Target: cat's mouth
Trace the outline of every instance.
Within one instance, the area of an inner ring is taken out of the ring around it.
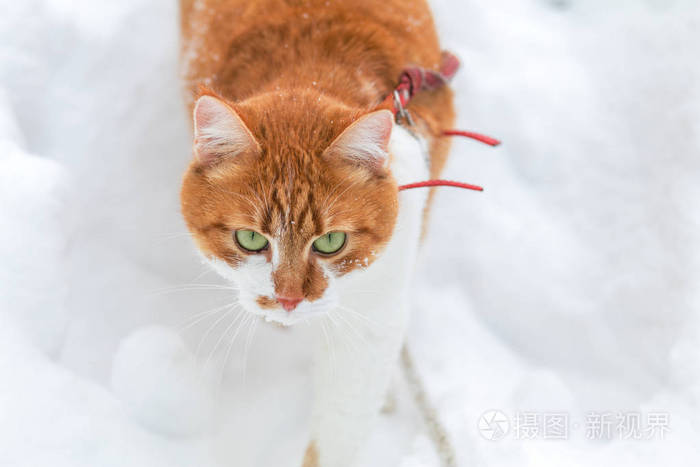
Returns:
[[[245,309],[255,315],[261,317],[267,322],[279,324],[285,326],[290,326],[299,323],[306,323],[317,317],[326,315],[328,311],[332,308],[332,300],[321,300],[312,302],[307,300],[302,301],[292,310],[287,310],[276,299],[263,295],[259,295],[254,301],[242,300],[242,304]]]
[[[289,313],[281,308],[275,309],[268,309],[256,308],[248,311],[263,318],[267,322],[279,324],[285,326],[290,326],[299,323],[308,322],[315,318],[326,314],[326,311],[316,310],[296,310]]]

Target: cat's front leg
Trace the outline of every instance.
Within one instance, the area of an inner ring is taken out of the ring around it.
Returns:
[[[332,312],[319,323],[320,339],[316,361],[315,383],[315,399],[312,422],[311,439],[307,448],[303,467],[348,467],[356,465],[357,457],[383,405],[404,337],[406,317],[406,306],[397,298],[385,302],[388,309],[374,310],[367,317],[358,315],[356,310],[351,311],[340,309]]]
[[[408,292],[417,253],[427,193],[415,190],[402,193],[399,199],[399,212],[392,238],[379,258],[368,268],[338,279],[339,305],[317,320],[319,343],[317,347],[315,379],[315,400],[312,418],[311,438],[306,451],[303,467],[354,467],[357,463],[358,457],[384,402],[387,390],[404,340],[409,308]],[[427,178],[423,144],[402,128],[396,126],[392,135],[392,152],[397,155],[392,162],[392,173],[399,184]]]

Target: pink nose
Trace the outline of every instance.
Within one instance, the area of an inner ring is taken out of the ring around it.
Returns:
[[[303,298],[295,297],[276,296],[277,300],[287,312],[293,311],[302,300],[303,302]]]

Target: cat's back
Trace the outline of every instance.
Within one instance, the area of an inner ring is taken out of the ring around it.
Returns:
[[[181,18],[186,36],[195,31],[189,27],[197,16],[212,14],[222,20],[216,23],[218,31],[230,36],[238,33],[257,23],[298,20],[299,23],[349,14],[364,16],[371,20],[378,20],[393,27],[397,34],[403,35],[407,32],[425,33],[426,27],[432,30],[432,16],[426,0],[355,0],[351,1],[339,0],[181,0]]]
[[[181,0],[181,7],[185,73],[195,92],[198,84],[210,85],[219,89],[232,87],[230,98],[236,100],[247,96],[249,87],[259,90],[269,76],[286,71],[292,79],[317,78],[306,74],[315,72],[321,81],[336,73],[331,69],[325,70],[321,67],[325,61],[329,66],[366,67],[370,62],[386,83],[380,83],[382,88],[390,86],[404,67],[410,63],[437,69],[440,61],[440,48],[430,10],[425,0],[359,0],[351,1],[329,0]],[[339,63],[334,63],[328,57],[335,57]],[[313,67],[304,62],[313,62]]]

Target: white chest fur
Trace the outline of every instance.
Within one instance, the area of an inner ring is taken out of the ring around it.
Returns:
[[[319,454],[320,467],[347,467],[353,465],[353,460],[370,429],[384,399],[391,374],[403,342],[408,314],[408,287],[417,253],[427,192],[423,190],[410,190],[399,194],[399,210],[397,222],[391,241],[378,259],[367,269],[354,272],[338,280],[340,306],[318,322],[320,339],[318,346],[314,417],[311,436]],[[392,156],[390,169],[399,184],[425,180],[428,176],[425,145],[400,126],[393,130],[390,148]]]
[[[427,195],[427,190],[408,190],[399,194],[399,207],[397,220],[391,240],[371,266],[357,269],[347,275],[334,280],[332,299],[318,304],[312,325],[318,328],[313,417],[311,439],[318,452],[321,467],[350,467],[370,429],[384,399],[391,374],[403,342],[408,314],[408,287],[416,259]],[[252,300],[259,294],[272,295],[271,274],[273,267],[262,258],[252,259],[244,267],[234,270],[221,261],[207,258],[216,270],[239,288],[239,302],[244,309],[285,324],[292,324],[303,310],[295,310],[295,316],[288,316],[280,310],[275,316],[258,311]],[[426,143],[412,136],[404,127],[395,126],[390,141],[390,169],[399,185],[427,179],[429,174]]]

